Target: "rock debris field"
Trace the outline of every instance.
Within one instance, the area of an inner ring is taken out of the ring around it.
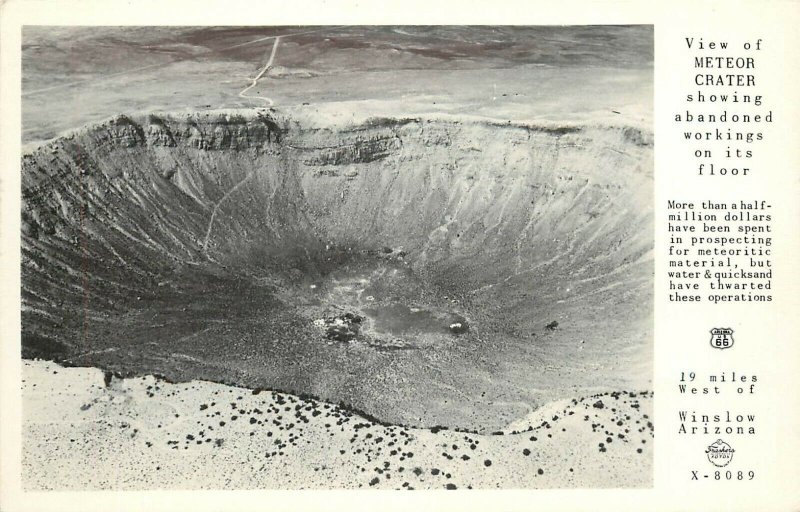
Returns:
[[[23,362],[24,434],[39,441],[25,444],[23,455],[24,480],[29,489],[198,489],[288,488],[475,489],[502,488],[623,486],[638,487],[651,485],[650,463],[653,448],[652,393],[646,392],[605,393],[552,403],[500,431],[484,435],[441,428],[420,429],[380,424],[338,406],[282,393],[244,389],[201,381],[173,384],[151,377],[121,379],[90,368],[66,368],[44,361]]]

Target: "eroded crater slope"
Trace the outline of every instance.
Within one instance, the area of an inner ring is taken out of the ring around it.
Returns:
[[[649,389],[652,324],[652,138],[638,127],[525,125],[450,118],[372,119],[355,125],[300,122],[273,110],[125,116],[72,132],[23,156],[22,219],[23,357],[46,357],[66,364],[95,366],[123,373],[155,373],[177,380],[197,378],[308,394],[345,404],[392,423],[491,430],[510,423],[546,401],[596,390]]]

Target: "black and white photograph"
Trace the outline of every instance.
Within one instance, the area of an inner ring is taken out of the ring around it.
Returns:
[[[654,330],[653,25],[24,26],[21,35],[21,300],[22,488],[28,491],[302,489],[498,489],[649,488],[653,486]]]

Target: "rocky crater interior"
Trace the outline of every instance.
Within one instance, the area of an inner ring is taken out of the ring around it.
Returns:
[[[122,374],[157,374],[176,381],[196,378],[309,395],[346,405],[390,423],[470,429],[482,432],[498,430],[545,402],[599,390],[650,389],[652,318],[652,134],[627,126],[522,124],[451,118],[374,118],[361,123],[330,123],[296,119],[274,110],[122,116],[66,134],[24,155],[22,202],[22,299],[23,357],[45,357],[68,365],[95,366]]]

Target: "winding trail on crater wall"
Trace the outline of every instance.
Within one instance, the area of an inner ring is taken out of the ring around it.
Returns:
[[[233,187],[214,205],[207,229],[203,245],[203,249],[207,254],[207,249],[214,221],[217,213],[222,203],[231,195],[250,179],[253,175],[253,173],[249,174]]]
[[[274,43],[268,61],[261,71],[253,78],[252,83],[241,91],[238,95],[240,98],[261,100],[265,102],[267,107],[274,105],[274,101],[271,98],[259,96],[252,96],[246,95],[246,92],[256,86],[260,78],[272,67],[277,50],[281,37],[282,36],[275,36]]]

